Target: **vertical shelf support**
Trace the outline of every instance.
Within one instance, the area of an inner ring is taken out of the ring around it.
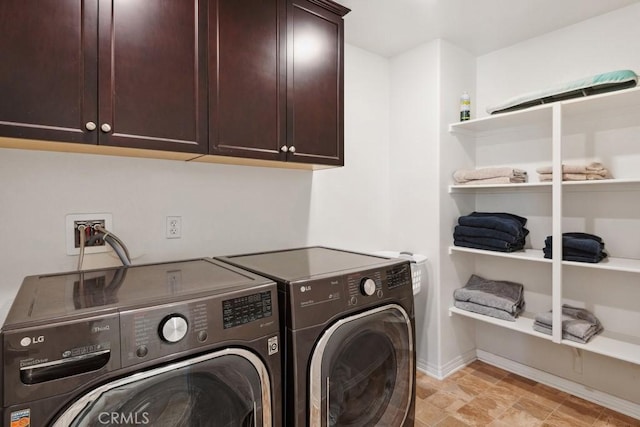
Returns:
[[[552,113],[552,170],[553,174],[552,187],[552,249],[553,253],[552,264],[552,338],[554,342],[560,343],[562,339],[562,229],[562,125],[562,105],[559,103],[553,106]]]

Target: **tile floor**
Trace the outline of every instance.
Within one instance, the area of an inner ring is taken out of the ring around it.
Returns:
[[[442,381],[418,372],[416,384],[416,416],[415,427],[450,427],[463,426],[516,427],[573,427],[640,426],[640,421],[536,382],[479,361],[476,361]]]

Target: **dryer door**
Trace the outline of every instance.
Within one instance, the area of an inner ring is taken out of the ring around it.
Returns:
[[[401,306],[392,304],[339,320],[323,333],[312,356],[309,382],[310,390],[309,425],[317,426],[400,426],[413,417],[411,413],[414,385],[414,361],[415,357],[412,326],[409,316]]]
[[[250,426],[272,426],[271,401],[269,376],[265,366],[257,356],[243,349],[227,349],[125,377],[94,389],[74,402],[54,423],[52,427],[73,427],[139,425],[159,427]]]

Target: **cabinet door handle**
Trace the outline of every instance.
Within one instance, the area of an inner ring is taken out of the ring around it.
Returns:
[[[294,153],[295,153],[296,149],[295,150],[295,146],[290,146],[289,148],[289,152]]]
[[[283,145],[280,149],[281,151],[286,153],[289,150],[287,146],[285,145]]]
[[[101,130],[105,133],[107,133],[111,131],[111,126],[109,124],[105,123],[101,125]]]
[[[95,123],[91,121],[90,121],[85,124],[85,128],[89,131],[94,131],[97,127]]]

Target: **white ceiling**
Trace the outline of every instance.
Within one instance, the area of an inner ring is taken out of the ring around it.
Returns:
[[[640,0],[336,0],[352,10],[345,18],[345,42],[386,57],[390,57],[408,50],[422,43],[442,38],[478,56],[560,28],[627,6]]]

